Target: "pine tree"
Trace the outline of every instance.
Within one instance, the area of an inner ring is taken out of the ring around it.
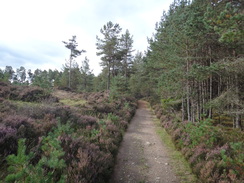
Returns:
[[[107,90],[111,89],[110,88],[111,76],[112,73],[112,76],[115,76],[118,65],[120,62],[122,56],[120,51],[119,48],[119,35],[122,29],[120,28],[119,24],[114,24],[110,21],[100,29],[101,34],[104,35],[102,39],[97,36],[96,35],[97,41],[96,45],[98,50],[97,54],[98,56],[102,56],[100,65],[104,67],[108,72],[107,85]]]
[[[32,85],[37,86],[44,88],[49,89],[52,87],[52,84],[49,78],[48,72],[45,70],[43,71],[39,69],[36,69],[34,72],[32,81]]]
[[[10,166],[8,167],[8,171],[9,173],[5,180],[7,182],[30,182],[30,180],[28,177],[30,173],[30,169],[28,168],[29,164],[29,162],[33,156],[35,154],[31,153],[28,155],[24,154],[26,153],[25,139],[20,139],[18,142],[18,150],[17,155],[10,155],[7,157],[7,161]]]
[[[140,78],[134,74],[130,81],[136,85],[135,81],[146,75],[145,82],[148,86],[144,90],[149,91],[151,95],[155,94],[154,98],[159,97],[177,101],[181,100],[182,112],[182,120],[186,119],[193,122],[200,121],[204,116],[212,119],[214,110],[216,115],[218,109],[229,116],[233,117],[233,126],[239,128],[242,126],[241,122],[243,106],[243,93],[244,89],[243,85],[243,74],[239,71],[243,69],[243,58],[242,54],[243,50],[242,38],[243,34],[242,25],[242,21],[241,4],[238,0],[229,2],[225,1],[217,1],[213,0],[209,1],[195,0],[193,1],[179,0],[172,3],[168,12],[164,12],[160,22],[156,24],[156,32],[153,37],[149,40],[149,48],[146,54],[145,61],[142,65],[144,71]],[[223,97],[227,99],[223,102]]]
[[[8,77],[9,82],[10,81],[14,78],[14,74],[15,72],[12,67],[13,66],[6,66],[5,69],[4,74],[7,79]]]
[[[128,28],[125,33],[126,34],[122,34],[121,39],[121,44],[120,42],[122,52],[123,52],[122,74],[123,75],[125,76],[126,87],[128,84],[128,78],[130,73],[129,69],[131,68],[132,64],[132,58],[133,60],[132,52],[135,50],[132,50],[133,46],[133,38],[130,34]]]
[[[85,58],[86,59],[82,61],[82,64],[81,69],[80,67],[82,81],[81,82],[82,86],[82,90],[87,91],[91,91],[92,89],[92,82],[94,75],[92,74],[92,70],[90,69],[89,62],[89,58],[88,60],[86,56]]]
[[[64,159],[62,159],[65,154],[61,146],[61,143],[59,139],[60,135],[64,133],[71,134],[72,130],[69,123],[62,125],[59,122],[58,127],[55,127],[54,131],[49,132],[47,136],[42,138],[41,146],[42,156],[36,165],[31,164],[31,160],[35,155],[31,152],[28,154],[26,154],[26,150],[25,139],[20,139],[18,142],[18,150],[17,155],[8,155],[7,160],[9,167],[8,169],[9,173],[6,178],[5,181],[10,183],[14,182],[37,183],[41,183],[48,182],[53,183],[55,182],[62,183],[66,182],[66,176],[65,171],[66,165]]]
[[[63,43],[66,45],[64,46],[70,50],[70,57],[68,61],[69,74],[68,85],[69,89],[71,86],[71,72],[73,64],[73,59],[79,56],[80,55],[82,55],[80,54],[86,51],[84,50],[79,50],[77,49],[78,43],[76,41],[76,36],[72,36],[72,39],[69,39],[69,42],[67,42],[63,41]]]

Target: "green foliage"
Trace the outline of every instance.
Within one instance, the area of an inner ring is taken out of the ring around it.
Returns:
[[[133,74],[130,78],[129,83],[129,87],[130,93],[134,96],[139,98],[140,97],[142,92],[140,91],[144,89],[141,88],[146,85],[144,85],[143,86],[142,81],[139,75],[137,75]]]
[[[111,113],[109,113],[107,117],[107,119],[113,122],[114,124],[118,124],[119,120],[119,117]]]
[[[122,56],[121,73],[125,78],[126,87],[128,84],[128,79],[131,73],[131,69],[133,56],[132,53],[135,50],[131,50],[133,49],[133,40],[131,35],[130,34],[129,30],[127,29],[124,35],[123,33],[120,40],[120,44],[122,51],[123,56]]]
[[[127,83],[126,82],[126,78],[124,76],[120,75],[113,77],[111,82],[110,93],[110,97],[113,98],[117,98],[127,93],[128,89]]]
[[[10,155],[7,157],[7,161],[10,166],[8,167],[8,171],[10,174],[6,177],[5,181],[8,182],[30,182],[30,178],[29,176],[30,172],[29,166],[29,162],[33,156],[35,154],[31,153],[28,155],[24,154],[26,153],[25,139],[20,139],[18,142],[18,150],[17,155]]]
[[[161,104],[162,108],[165,112],[168,111],[166,112],[174,111],[178,111],[181,107],[181,100],[170,98],[164,98],[166,99],[161,99]]]
[[[52,84],[49,78],[48,72],[46,70],[42,71],[38,69],[36,69],[33,76],[33,80],[32,85],[41,87],[42,88],[50,89],[52,86]]]
[[[129,110],[130,109],[130,105],[129,102],[125,102],[124,105],[124,109]]]
[[[184,131],[189,135],[190,143],[189,147],[193,148],[199,145],[203,142],[209,147],[213,147],[217,142],[218,138],[218,133],[216,129],[211,123],[211,119],[206,119],[206,120],[198,122],[199,123],[188,123]]]
[[[68,76],[68,86],[66,87],[73,88],[71,81],[73,81],[73,84],[77,85],[77,82],[75,82],[72,80],[77,79],[77,77],[72,75],[76,75],[76,74],[80,72],[75,72],[78,70],[79,71],[79,69],[76,62],[75,64],[74,60],[73,62],[74,58],[75,58],[79,56],[84,52],[87,52],[84,50],[79,50],[77,49],[78,43],[76,41],[76,36],[72,36],[72,39],[69,39],[69,42],[62,41],[64,42],[66,48],[70,50],[70,55],[68,60],[65,66],[69,69]],[[72,73],[73,71],[73,74]]]
[[[92,129],[91,132],[90,138],[96,137],[99,133],[99,130],[97,129]]]
[[[31,164],[31,159],[35,156],[32,152],[28,155],[26,155],[25,139],[20,139],[18,143],[18,151],[17,155],[9,155],[7,159],[9,166],[8,170],[10,174],[4,179],[8,182],[41,182],[58,182],[60,183],[65,182],[66,178],[65,172],[63,170],[66,166],[65,161],[61,158],[65,155],[59,141],[59,136],[65,133],[70,133],[70,124],[62,125],[59,124],[57,128],[53,132],[49,132],[48,136],[44,137],[43,136],[41,149],[42,151],[42,155],[40,159],[36,165]]]
[[[60,125],[59,123],[58,128],[55,129],[54,132],[49,132],[48,136],[43,138],[42,143],[43,144],[41,148],[45,156],[40,160],[42,165],[45,165],[51,168],[55,168],[60,169],[65,167],[65,163],[63,159],[59,159],[64,155],[64,151],[63,153],[62,148],[60,145],[60,141],[58,139],[59,136],[63,134],[65,134],[70,131],[70,125]]]
[[[194,123],[185,121],[181,122],[178,120],[172,119],[173,115],[175,119],[177,115],[166,114],[167,116],[162,116],[161,110],[161,106],[156,108],[157,112],[156,113],[159,118],[162,119],[162,124],[171,135],[176,144],[176,147],[180,148],[183,153],[188,160],[191,164],[194,172],[198,175],[199,179],[204,181],[208,180],[210,182],[219,181],[223,181],[240,182],[243,178],[242,171],[243,173],[243,142],[242,138],[243,134],[240,130],[234,130],[230,129],[227,131],[224,127],[214,126],[211,119],[207,119]],[[223,97],[223,100],[228,100],[228,97]],[[163,100],[162,103],[167,103],[167,100]]]
[[[96,45],[99,52],[97,52],[98,57],[99,56],[102,56],[100,65],[104,67],[108,72],[107,84],[107,88],[108,90],[110,89],[111,75],[111,73],[113,77],[115,74],[115,67],[118,67],[119,60],[121,60],[122,55],[120,50],[118,49],[119,47],[119,35],[122,29],[119,24],[115,24],[110,21],[100,29],[100,31],[103,36],[103,38],[102,39],[97,36],[97,41]]]
[[[226,172],[226,169],[230,169],[229,174],[234,174],[235,177],[239,177],[243,176],[244,167],[243,169],[244,163],[244,153],[243,155],[244,147],[244,143],[242,142],[230,142],[230,150],[228,151],[224,150],[226,149],[221,150],[221,158],[222,160],[220,164],[219,163],[220,168],[224,169]]]
[[[220,111],[229,112],[236,124],[232,125],[240,129],[242,121],[240,120],[243,116],[243,98],[242,94],[244,90],[243,85],[243,54],[243,22],[242,4],[238,1],[200,1],[196,0],[192,1],[179,0],[172,3],[168,12],[164,12],[160,22],[156,23],[156,33],[148,40],[149,47],[144,58],[140,59],[143,62],[136,63],[140,57],[135,58],[135,71],[130,79],[129,86],[131,93],[137,96],[149,97],[157,102],[159,98],[172,98],[181,100],[182,105],[176,107],[182,111],[182,120],[186,120],[194,122],[203,119],[203,115],[212,118],[212,111]],[[232,97],[224,98],[225,92],[230,92]]]
[[[243,167],[244,157],[243,151],[244,147],[244,143],[242,142],[230,142],[230,149],[231,150],[227,151],[223,149],[221,152],[221,156],[222,160],[221,165],[223,168],[229,168],[233,169],[235,173],[240,175],[241,171],[242,173],[244,169]]]
[[[244,16],[241,9],[242,9],[241,5],[236,5],[232,2],[227,2],[229,3],[226,3],[225,9],[221,12],[217,18],[215,29],[220,35],[220,39],[219,40],[220,42],[224,42],[228,44],[232,43],[239,44],[237,43],[242,43],[242,41],[244,38],[244,33],[243,29],[244,23],[243,25],[244,17]]]
[[[93,83],[93,90],[97,92],[101,91],[105,91],[107,88],[107,83],[106,85],[107,78],[107,74],[108,74],[106,70],[102,70],[104,71],[96,77],[94,78]]]
[[[166,108],[169,103],[173,101],[174,101],[174,99],[168,98],[164,99],[161,99],[161,104],[163,108]]]
[[[108,23],[103,26],[100,30],[101,34],[102,34],[103,38],[95,37],[97,38],[97,42],[96,44],[98,52],[97,53],[98,56],[101,56],[101,62],[100,64],[103,68],[104,75],[106,72],[107,80],[107,90],[110,90],[110,86],[112,78],[116,76],[120,77],[120,75],[124,77],[126,87],[125,85],[125,90],[127,90],[128,78],[130,76],[131,72],[132,59],[133,57],[131,53],[133,52],[132,47],[133,42],[132,37],[129,32],[129,30],[126,30],[125,34],[120,35],[122,28],[117,23],[115,24],[110,21]]]
[[[85,91],[88,92],[93,90],[93,83],[94,75],[92,74],[92,70],[90,69],[89,60],[89,58],[88,60],[86,56],[85,59],[82,63],[82,65],[80,69],[81,73],[81,85],[80,89],[81,91]]]
[[[243,133],[239,130],[231,131],[231,133],[226,134],[228,130],[224,129],[224,130],[217,127],[213,126],[211,119],[206,119],[202,121],[194,123],[185,121],[183,122],[173,119],[171,114],[167,114],[166,115],[161,113],[161,115],[156,115],[162,120],[162,125],[172,137],[174,141],[176,146],[180,149],[192,167],[193,172],[198,176],[199,181],[217,182],[221,181],[225,182],[242,182],[243,178],[243,165],[244,160],[243,151],[244,146],[242,135],[243,137]],[[162,107],[156,107],[156,114],[158,114]],[[234,143],[230,141],[235,141]]]

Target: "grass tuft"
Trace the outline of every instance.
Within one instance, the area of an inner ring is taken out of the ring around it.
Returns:
[[[79,106],[83,106],[87,103],[86,102],[85,100],[78,99],[80,100],[66,99],[62,99],[59,101],[65,105],[79,107]]]

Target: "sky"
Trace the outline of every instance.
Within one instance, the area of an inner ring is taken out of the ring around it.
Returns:
[[[102,38],[100,30],[107,22],[111,21],[120,25],[123,34],[128,29],[134,40],[133,48],[137,51],[143,52],[147,50],[148,43],[147,38],[152,36],[155,31],[155,24],[160,21],[163,11],[167,11],[173,0],[0,0],[0,68],[3,69],[7,66],[11,66],[15,69],[24,66],[27,70],[31,69],[33,73],[35,69],[47,70],[49,69],[56,70],[61,70],[66,61],[69,57],[69,51],[62,42],[70,40],[74,34],[77,37],[78,49],[83,49],[87,52],[76,58],[76,62],[81,66],[82,61],[86,56],[89,60],[90,67],[96,76],[101,72],[100,59],[96,54],[96,36]]]

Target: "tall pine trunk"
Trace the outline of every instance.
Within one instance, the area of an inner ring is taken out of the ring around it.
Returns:
[[[71,87],[71,73],[72,59],[72,49],[71,51],[70,59],[69,66],[69,76],[68,85],[70,89]]]
[[[201,95],[200,97],[201,93],[201,89],[200,82],[197,82],[198,91],[197,92],[197,97],[198,95],[197,100],[197,117],[200,122],[201,119],[201,99],[200,101]]]
[[[209,100],[211,103],[213,96],[212,98],[213,90],[213,78],[212,73],[211,73],[209,81]],[[212,51],[210,46],[209,45],[209,49],[210,61],[210,67],[212,63]],[[212,118],[212,108],[210,105],[209,112],[209,116],[207,117]]]
[[[189,57],[188,48],[188,44],[186,47],[186,51],[187,61],[186,59],[187,63],[187,65],[186,72],[187,70],[186,77],[187,75],[186,90],[186,95],[187,99],[186,97],[187,103],[187,113],[188,121],[191,121],[191,117],[190,104],[190,89],[188,76],[189,70]]]
[[[108,67],[108,77],[107,86],[107,90],[110,90],[110,85],[111,75],[111,71],[110,67],[112,66],[110,66],[111,64],[109,60]]]
[[[239,90],[238,85],[239,87],[238,82],[238,76],[239,75],[235,74],[235,90],[237,99],[236,98],[236,102],[237,100],[235,109],[236,110],[236,114],[234,122],[235,124],[232,125],[236,127],[234,128],[238,128],[240,129],[242,128],[241,121],[241,117],[239,109],[240,110],[239,104],[240,104],[239,94]]]
[[[182,107],[181,111],[182,109],[182,120],[181,118],[182,122],[183,122],[185,118],[184,119],[185,115],[184,102],[184,97],[182,95],[182,104],[181,109]]]

